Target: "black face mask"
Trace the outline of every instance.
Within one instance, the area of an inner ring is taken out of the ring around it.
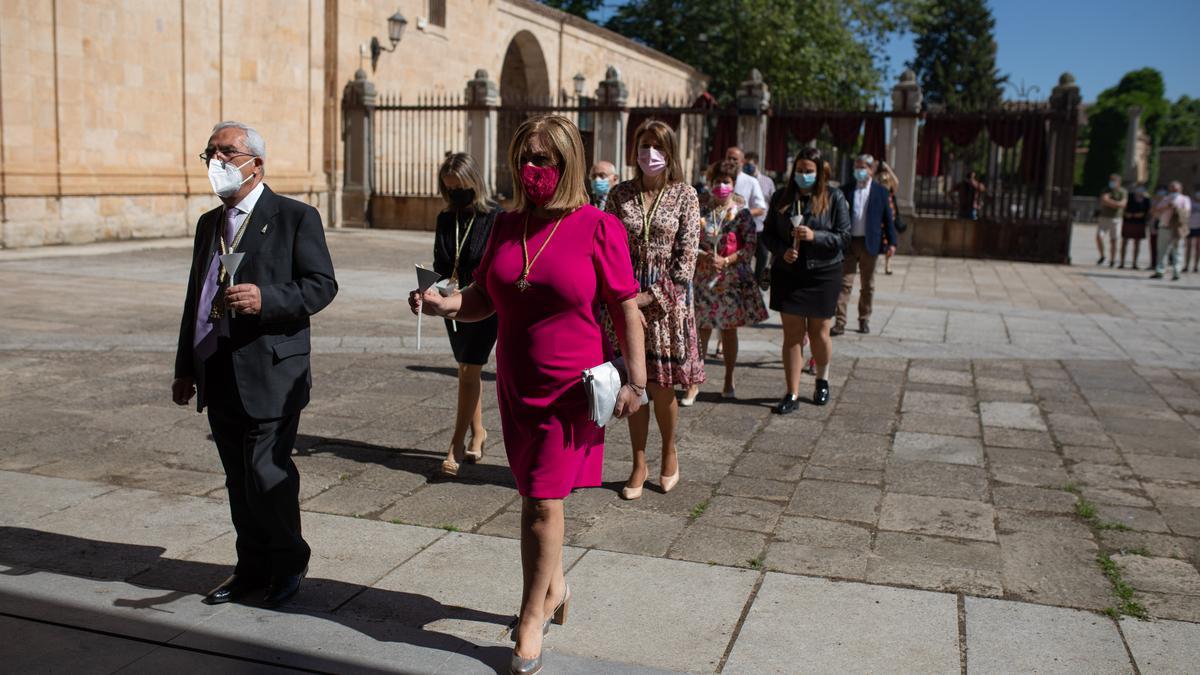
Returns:
[[[460,188],[448,190],[448,194],[451,205],[457,209],[462,210],[471,206],[475,199],[475,190],[467,188]]]

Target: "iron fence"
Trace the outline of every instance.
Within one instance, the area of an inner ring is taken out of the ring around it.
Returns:
[[[438,196],[437,172],[447,153],[462,151],[466,147],[468,111],[460,97],[438,94],[417,97],[414,104],[405,104],[399,95],[382,95],[374,110],[372,179],[373,193],[378,196]]]

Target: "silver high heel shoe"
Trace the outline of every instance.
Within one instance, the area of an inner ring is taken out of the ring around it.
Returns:
[[[510,667],[510,675],[536,675],[542,671],[542,655],[540,654],[535,657],[529,658],[519,657],[514,650],[511,658]]]

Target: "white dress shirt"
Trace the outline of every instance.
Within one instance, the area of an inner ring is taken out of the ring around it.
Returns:
[[[866,228],[866,210],[872,182],[869,178],[865,183],[856,186],[854,194],[854,212],[852,222],[852,237],[864,237]]]
[[[237,230],[241,228],[246,218],[253,209],[261,196],[265,186],[265,182],[261,182],[236,205],[232,208],[236,210],[234,221]]]
[[[739,195],[745,200],[746,208],[753,209],[767,209],[767,204],[762,191],[761,185],[757,179],[743,172],[739,172],[734,187],[734,192]],[[766,214],[754,217],[757,232],[761,232]]]

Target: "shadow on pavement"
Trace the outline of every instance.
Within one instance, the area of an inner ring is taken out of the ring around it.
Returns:
[[[439,473],[445,454],[437,452],[407,448],[402,449],[371,444],[353,440],[299,434],[295,443],[295,456],[332,455],[362,464],[377,464],[391,469],[425,476],[431,482],[443,480]],[[486,463],[466,464],[458,478],[452,479],[458,482],[495,485],[516,488],[508,466]]]
[[[114,608],[163,610],[158,608],[191,596],[194,602],[232,572],[230,566],[162,557],[163,547],[100,541],[18,527],[0,526],[0,564],[22,569],[0,570],[0,576],[22,576],[44,571],[99,581],[117,581],[164,593],[150,598],[115,598],[112,603]],[[483,646],[452,635],[423,629],[428,623],[447,618],[508,626],[514,617],[444,604],[424,595],[373,588],[336,580],[310,577],[304,581],[310,593],[347,598],[332,613],[304,608],[304,586],[291,604],[276,610],[260,609],[256,611],[307,616],[345,626],[379,642],[395,642],[467,656],[501,672],[506,672],[512,649],[501,646]],[[204,651],[243,659],[247,653],[268,656],[271,651],[304,654],[303,667],[329,672],[370,671],[358,663],[343,663],[335,657],[303,650],[295,652],[284,647],[235,640],[221,634],[210,639],[229,648]],[[62,606],[53,601],[13,595],[0,591],[0,612],[50,624],[58,617],[71,617],[64,624],[90,629],[86,608]],[[127,614],[94,612],[105,631],[138,639],[163,633],[163,627]],[[388,607],[389,620],[376,620],[337,613],[340,608],[359,598],[368,601],[370,607]]]
[[[408,365],[406,370],[422,373],[431,373],[458,379],[458,368],[441,366],[412,365]],[[485,382],[492,382],[496,381],[495,373],[484,370],[481,374],[481,380]]]

